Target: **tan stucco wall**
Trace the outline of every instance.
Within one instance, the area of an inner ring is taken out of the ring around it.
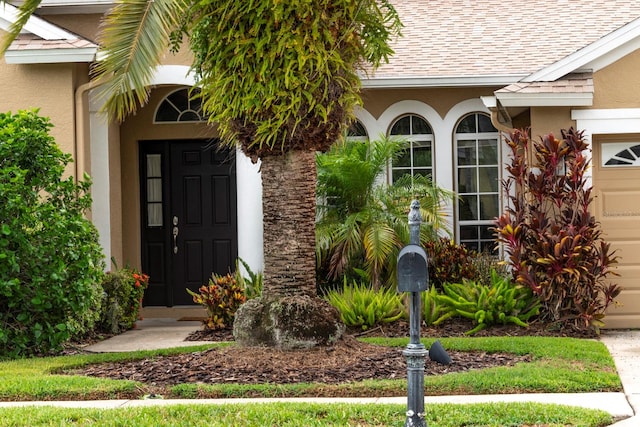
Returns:
[[[594,97],[593,108],[603,109],[610,108],[640,108],[640,72],[640,50],[637,50],[594,74],[593,78],[595,90]]]
[[[414,100],[423,102],[436,110],[441,117],[444,117],[452,107],[462,101],[475,98],[482,96],[493,96],[493,92],[498,89],[497,87],[491,88],[466,88],[458,89],[454,88],[446,89],[417,89],[413,88],[409,89],[366,89],[362,91],[363,107],[376,118],[377,118],[390,106],[397,102],[408,100]]]
[[[100,21],[103,15],[97,14],[76,14],[74,15],[47,15],[46,20],[65,29],[91,41],[95,41]]]
[[[122,188],[121,207],[122,229],[122,257],[124,262],[139,268],[141,263],[140,218],[139,155],[139,147],[138,142],[142,140],[166,140],[202,138],[212,137],[216,135],[213,129],[205,124],[186,123],[182,124],[153,124],[153,120],[157,107],[164,97],[178,88],[177,86],[164,86],[153,89],[148,104],[126,120],[120,128],[120,154],[119,159],[121,171],[121,185],[114,176],[111,183],[113,189]]]
[[[74,95],[75,87],[86,79],[86,70],[82,71],[83,65],[62,64],[7,65],[4,61],[0,61],[0,111],[5,112],[39,108],[41,115],[49,117],[54,126],[51,132],[61,150],[72,155],[75,162],[76,158],[75,139],[75,116]],[[70,165],[67,169],[67,174],[74,174],[75,165]]]
[[[552,133],[559,138],[561,129],[567,129],[571,127],[575,127],[575,122],[571,118],[571,107],[536,107],[530,109],[531,127],[531,135],[533,139],[538,140],[540,136],[543,136],[549,133]]]

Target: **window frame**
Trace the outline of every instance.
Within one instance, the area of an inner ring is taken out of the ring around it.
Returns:
[[[409,153],[409,166],[395,167],[392,162],[388,165],[387,182],[390,186],[394,181],[394,171],[398,171],[402,170],[407,171],[411,176],[415,176],[415,172],[427,170],[431,179],[435,182],[435,140],[433,127],[425,117],[416,113],[406,113],[399,116],[391,122],[387,134],[391,138],[399,138],[409,142],[409,146],[407,149]],[[414,143],[428,143],[430,150],[430,166],[415,166],[414,161]],[[392,134],[393,129],[399,121],[408,117],[410,118],[410,134]],[[429,129],[430,133],[413,134],[413,128],[414,126],[413,121],[414,117],[423,121]]]
[[[502,177],[502,138],[499,130],[494,128],[493,132],[479,132],[479,116],[490,117],[486,112],[474,111],[463,115],[456,123],[453,130],[453,181],[454,189],[458,197],[454,203],[454,213],[455,233],[458,243],[464,244],[471,249],[481,251],[489,249],[490,253],[497,256],[499,252],[495,247],[495,237],[492,233],[488,233],[490,227],[494,226],[494,218],[488,219],[481,219],[481,196],[492,196],[497,206],[496,218],[502,211],[501,183]],[[477,219],[462,220],[460,210],[462,196],[475,196],[475,205]],[[474,163],[460,165],[459,146],[460,141],[474,141]],[[480,142],[489,140],[495,142],[495,163],[482,163],[480,152],[481,147]],[[460,192],[460,171],[465,169],[474,171],[475,187],[473,191]],[[488,191],[482,189],[487,180],[482,180],[481,169],[494,169],[496,173],[496,184],[489,184],[492,188]],[[475,116],[475,132],[458,132],[460,126],[465,119],[473,115]],[[475,238],[463,238],[463,227],[475,227]],[[482,227],[485,227],[485,234],[482,233]]]

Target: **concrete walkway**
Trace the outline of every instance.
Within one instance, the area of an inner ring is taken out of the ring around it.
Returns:
[[[425,396],[425,404],[438,403],[534,402],[562,404],[604,410],[620,421],[612,425],[618,427],[640,427],[640,416],[636,416],[640,410],[640,331],[632,330],[603,330],[600,340],[606,345],[613,357],[625,391],[617,393],[534,394],[488,395],[466,396]],[[196,345],[204,342],[189,342],[184,340],[187,335],[201,327],[201,321],[178,321],[173,318],[148,318],[139,322],[136,329],[124,333],[86,348],[86,350],[96,352],[120,352]],[[328,398],[254,399],[201,399],[195,400],[175,399],[120,400],[64,402],[0,402],[0,407],[35,405],[43,406],[113,408],[175,404],[199,404],[256,403],[283,401],[343,402],[362,403],[391,403],[406,404],[406,397],[392,398],[356,398],[340,399]]]

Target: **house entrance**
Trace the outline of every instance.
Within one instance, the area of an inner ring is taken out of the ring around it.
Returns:
[[[207,282],[212,272],[223,274],[233,270],[237,253],[237,229],[235,159],[232,150],[219,148],[217,141],[205,140],[184,140],[180,141],[140,141],[141,229],[142,270],[150,275],[150,284],[145,294],[144,305],[158,306],[190,305],[194,302],[185,289],[196,290]]]

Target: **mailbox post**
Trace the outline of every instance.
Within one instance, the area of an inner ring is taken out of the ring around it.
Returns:
[[[421,307],[421,292],[428,288],[427,254],[420,245],[420,228],[421,220],[419,200],[413,200],[408,218],[410,233],[410,244],[406,246],[400,251],[397,264],[398,292],[410,292],[410,341],[403,353],[407,361],[408,395],[405,427],[426,427],[424,404],[424,375],[425,357],[428,352],[425,347],[420,341]]]

